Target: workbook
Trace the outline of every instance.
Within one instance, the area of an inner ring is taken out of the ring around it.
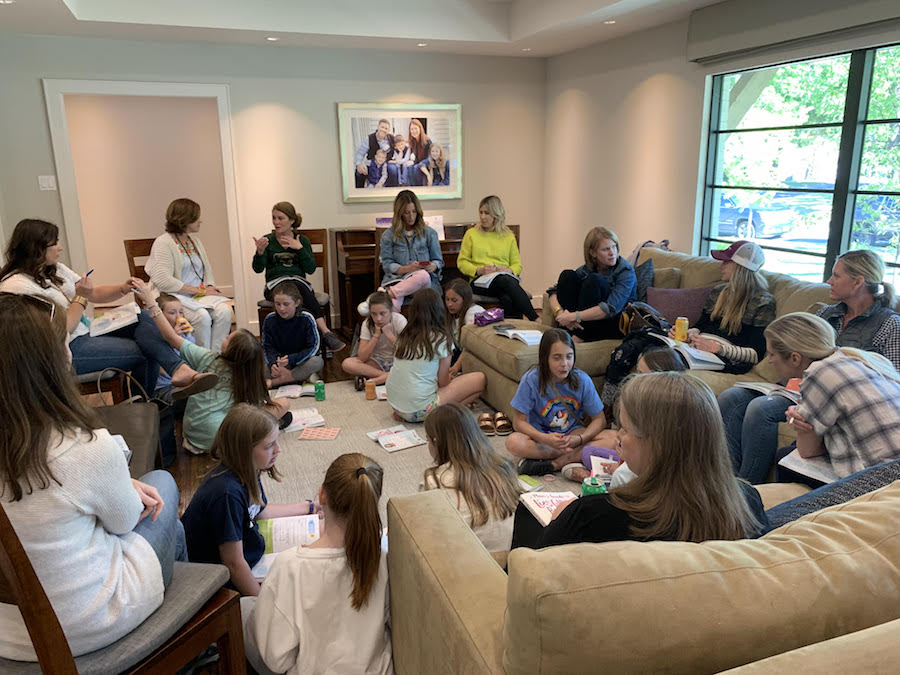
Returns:
[[[140,310],[136,303],[133,302],[106,310],[101,314],[96,313],[93,319],[90,323],[90,336],[94,337],[107,334],[133,324],[137,323]]]
[[[256,520],[258,528],[266,543],[264,554],[260,560],[251,570],[255,578],[260,581],[265,578],[278,553],[292,548],[298,545],[307,546],[320,538],[320,519],[318,514],[312,514],[277,518]]]
[[[380,444],[382,448],[388,452],[394,452],[400,450],[425,444],[426,440],[421,437],[416,431],[408,429],[401,424],[391,427],[367,433],[367,436]]]
[[[779,465],[792,471],[827,484],[835,481],[839,479],[826,455],[821,455],[808,458],[802,458],[797,449],[795,449],[779,461]]]
[[[521,278],[511,272],[499,271],[479,276],[473,281],[473,285],[477,287],[487,289],[498,276],[505,275],[509,276],[519,281]]]
[[[801,378],[792,378],[783,386],[777,383],[763,382],[736,382],[735,386],[755,391],[768,396],[780,396],[789,400],[793,403],[798,403],[800,398],[800,386]]]
[[[528,509],[537,520],[544,526],[548,525],[552,518],[553,514],[561,503],[568,501],[576,497],[575,493],[569,492],[529,492],[520,495],[520,500]]]
[[[654,333],[648,333],[648,336],[666,344],[680,354],[684,359],[690,369],[715,371],[724,369],[725,364],[717,355],[688,346],[685,342],[677,341],[666,336]],[[716,340],[722,340],[717,336],[706,334],[699,334],[703,337],[707,337]]]
[[[305,408],[291,411],[293,418],[291,424],[283,430],[286,432],[292,432],[313,427],[324,427],[325,421],[316,408]]]
[[[304,396],[315,396],[315,384],[311,383],[304,384],[297,384],[283,385],[276,390],[273,398],[298,398]]]

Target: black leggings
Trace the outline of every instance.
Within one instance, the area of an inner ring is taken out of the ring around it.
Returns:
[[[322,317],[321,308],[313,290],[305,284],[292,281],[300,292],[303,309],[310,313],[317,320]],[[264,286],[264,296],[266,300],[272,301],[272,291]]]
[[[584,280],[580,279],[574,270],[564,270],[559,276],[556,295],[560,306],[567,311],[581,311],[595,307],[606,300],[610,293],[610,288],[606,279],[599,274],[591,273]],[[570,331],[572,335],[576,336],[587,342],[622,337],[619,327],[619,314],[603,319],[581,322],[583,329]]]
[[[501,274],[496,277],[487,289],[473,286],[473,290],[476,294],[489,295],[497,298],[507,318],[520,318],[524,316],[533,321],[537,320],[538,316],[532,306],[530,297],[521,287],[516,279],[506,274]]]

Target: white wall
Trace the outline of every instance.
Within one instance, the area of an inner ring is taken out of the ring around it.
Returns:
[[[0,43],[0,117],[5,122],[0,129],[0,198],[1,218],[7,231],[22,217],[40,217],[62,224],[58,193],[38,191],[36,175],[55,173],[40,78],[55,78],[224,83],[230,87],[240,238],[245,242],[245,280],[252,297],[259,295],[263,277],[250,272],[251,236],[270,230],[270,208],[276,201],[291,200],[303,214],[304,226],[338,228],[373,226],[375,215],[388,215],[390,204],[343,204],[340,184],[336,103],[381,101],[457,103],[462,104],[464,181],[462,199],[423,202],[427,212],[444,214],[445,223],[475,219],[479,198],[492,193],[502,195],[510,221],[522,225],[522,256],[527,261],[541,261],[542,243],[545,64],[543,60],[319,49],[138,42],[97,39],[4,35]],[[526,265],[525,284],[536,289],[543,274],[539,263]],[[255,319],[255,307],[248,307],[245,315]]]

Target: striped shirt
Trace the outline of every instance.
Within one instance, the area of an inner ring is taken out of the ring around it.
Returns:
[[[826,358],[812,363],[804,373],[801,383],[801,399],[798,411],[824,441],[824,445],[834,470],[841,477],[900,456],[900,381],[886,378],[856,359],[837,352]]]

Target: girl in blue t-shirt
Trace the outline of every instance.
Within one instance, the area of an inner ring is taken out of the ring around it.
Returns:
[[[292,504],[276,505],[268,504],[260,478],[263,471],[271,478],[280,482],[280,475],[274,465],[280,452],[278,420],[265,409],[242,402],[231,408],[219,428],[211,449],[212,457],[221,461],[208,474],[192,498],[182,517],[189,557],[192,562],[219,563],[228,566],[231,584],[243,595],[258,595],[261,587],[250,570],[263,556],[265,542],[257,527],[256,520],[315,513],[317,506],[312,500]]]
[[[580,461],[582,448],[606,427],[606,421],[601,400],[589,376],[583,371],[574,367],[575,349],[571,336],[562,329],[550,329],[544,333],[540,343],[538,364],[524,375],[510,405],[515,409],[513,424],[515,432],[506,439],[506,448],[511,454],[523,458],[519,464],[519,472],[532,475],[540,475],[557,471],[567,464]]]

